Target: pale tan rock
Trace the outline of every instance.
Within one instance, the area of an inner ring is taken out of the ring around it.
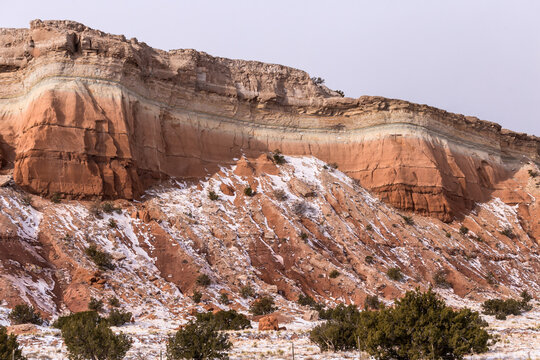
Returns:
[[[279,330],[279,325],[277,317],[273,315],[269,315],[263,317],[258,320],[258,330],[260,331]]]

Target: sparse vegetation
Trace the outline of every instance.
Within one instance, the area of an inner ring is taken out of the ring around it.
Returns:
[[[321,85],[325,83],[325,80],[323,78],[319,77],[312,77],[311,79],[315,85]]]
[[[276,149],[272,154],[272,158],[275,164],[280,165],[287,163],[284,157],[279,149]]]
[[[447,280],[447,271],[441,269],[441,270],[436,271],[434,275],[433,276],[433,283],[435,287],[444,288],[451,288],[452,284]]]
[[[341,90],[335,90],[336,94],[337,92],[339,96],[344,97],[345,95],[345,93]]]
[[[223,293],[220,296],[219,302],[224,305],[228,305],[230,302],[230,301],[227,294]]]
[[[396,267],[392,267],[394,268],[389,268],[386,273],[389,279],[393,280],[394,281],[402,281],[404,277],[400,269]]]
[[[449,307],[431,290],[424,293],[418,290],[407,292],[403,298],[396,301],[395,306],[385,308],[381,307],[374,311],[366,310],[360,312],[353,306],[338,305],[335,309],[326,310],[320,317],[329,321],[314,328],[309,336],[323,351],[330,350],[334,351],[358,349],[367,353],[377,359],[462,359],[464,355],[484,352],[488,350],[490,336],[485,329],[487,323],[481,319],[478,313],[466,308],[456,311]]]
[[[166,354],[168,360],[185,359],[193,359],[197,360],[208,359],[228,359],[227,352],[232,346],[227,335],[219,332],[212,326],[204,322],[191,322],[187,325],[178,331],[168,339]]]
[[[209,276],[205,274],[202,274],[198,276],[196,280],[196,284],[200,286],[205,287],[209,286],[211,284],[211,280]]]
[[[21,203],[25,206],[30,207],[32,207],[32,199],[30,195],[28,194],[24,194],[21,199]]]
[[[120,326],[131,321],[132,317],[132,313],[123,311],[116,309],[112,309],[107,318],[108,323],[112,326]]]
[[[465,235],[469,232],[469,229],[467,227],[462,225],[459,230],[460,234]]]
[[[244,194],[249,197],[251,197],[255,195],[256,194],[254,190],[249,186],[245,188],[244,189]]]
[[[68,316],[60,317],[53,325],[61,330],[64,343],[68,351],[70,359],[95,359],[120,360],[124,358],[132,343],[131,339],[126,334],[116,334],[110,329],[108,321],[100,317],[98,313],[94,311],[89,311],[72,314]]]
[[[116,297],[110,297],[108,300],[109,305],[112,307],[120,307],[121,304],[120,303],[119,299]]]
[[[371,231],[373,230],[373,228],[371,224],[367,224],[366,226],[366,230]]]
[[[202,293],[196,290],[193,293],[192,297],[191,297],[194,302],[198,304],[199,303],[201,302],[202,297]]]
[[[494,299],[486,300],[482,305],[483,313],[487,315],[494,315],[497,319],[501,320],[505,320],[508,315],[519,315],[523,312],[530,311],[533,307],[528,303],[532,298],[526,290],[521,293],[521,300],[509,299],[505,300],[499,299]]]
[[[240,291],[241,297],[245,299],[248,298],[253,297],[255,296],[255,292],[253,288],[249,285],[245,285],[241,287]]]
[[[278,309],[275,306],[274,300],[269,296],[264,296],[254,301],[249,310],[252,314],[256,316],[261,315],[265,315],[273,312]]]
[[[330,272],[329,277],[332,279],[334,279],[340,276],[340,272],[338,270],[334,269]]]
[[[501,234],[511,239],[515,238],[515,234],[513,233],[512,228],[508,227],[500,231]]]
[[[303,294],[300,294],[298,298],[297,303],[302,306],[308,306],[312,309],[319,311],[323,308],[323,306],[315,301],[311,296]]]
[[[104,304],[102,300],[101,299],[97,299],[93,297],[92,296],[88,304],[88,308],[90,311],[94,311],[98,313],[102,312],[104,307]]]
[[[22,351],[19,347],[18,341],[17,340],[17,336],[13,335],[14,334],[8,335],[7,330],[4,326],[0,326],[0,359],[5,360],[25,360],[26,358],[22,355]]]
[[[110,218],[108,224],[109,227],[115,229],[113,228],[117,228],[117,223],[115,219],[114,218]]]
[[[110,202],[106,202],[101,205],[101,207],[102,211],[108,214],[110,214],[114,212],[119,213],[123,212],[122,211],[122,209],[118,207],[116,207]]]
[[[331,163],[327,165],[331,168],[329,169],[336,169],[338,168],[338,164],[335,162]]]
[[[364,303],[364,308],[367,309],[378,309],[382,304],[377,295],[367,295],[367,296]]]
[[[535,178],[539,175],[537,171],[532,170],[528,170],[528,173],[531,178]]]
[[[375,261],[373,257],[374,256],[368,255],[365,257],[365,261],[367,264],[371,264],[370,265],[375,263]]]
[[[487,281],[489,285],[496,285],[497,283],[497,281],[493,273],[491,272],[489,272],[486,276],[486,281]]]
[[[307,201],[299,201],[295,202],[292,208],[293,213],[298,216],[304,216],[311,212],[312,212],[312,208]]]
[[[33,306],[30,306],[26,304],[21,304],[15,306],[10,313],[8,317],[13,324],[24,324],[29,323],[37,325],[43,325],[43,320],[40,314],[35,310]]]
[[[196,315],[196,323],[203,323],[219,331],[226,330],[241,330],[251,328],[251,323],[249,319],[244,315],[239,313],[234,310],[230,310],[226,311],[219,311],[216,313],[209,312],[205,313],[200,313]]]
[[[275,191],[274,189],[274,194],[275,198],[279,201],[286,201],[288,197],[286,193],[283,189],[276,189]]]
[[[451,238],[451,234],[448,232],[446,232],[445,235],[447,238]]]
[[[85,250],[86,255],[103,271],[110,270],[114,269],[115,266],[112,262],[112,257],[109,253],[102,251],[98,250],[96,245],[92,244]]]
[[[208,192],[208,196],[211,201],[217,201],[219,198],[218,194],[213,190],[211,190]]]
[[[306,241],[308,238],[308,234],[304,232],[301,232],[300,237],[302,240]]]
[[[56,203],[60,203],[61,201],[61,199],[62,195],[60,193],[56,192],[52,194],[50,198],[51,202]]]
[[[402,215],[401,216],[407,225],[414,225],[414,222],[412,218],[413,217]]]

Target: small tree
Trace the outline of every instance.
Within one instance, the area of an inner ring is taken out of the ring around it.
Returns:
[[[200,303],[202,298],[202,293],[198,291],[195,290],[193,293],[192,297],[191,297],[194,302],[196,303]]]
[[[244,299],[255,296],[255,292],[253,288],[249,285],[245,285],[241,287],[240,293],[241,295]]]
[[[390,279],[395,281],[399,281],[403,280],[403,274],[402,274],[400,269],[396,267],[392,268],[389,268],[387,271],[387,275]]]
[[[281,165],[287,162],[286,161],[280,150],[277,149],[273,151],[272,158],[275,164],[280,165]]]
[[[215,201],[219,199],[219,197],[217,193],[213,190],[211,190],[208,192],[208,196],[210,200]]]
[[[211,280],[209,276],[205,274],[202,274],[198,276],[196,280],[197,285],[204,287],[206,287],[210,285],[211,284]]]
[[[223,293],[220,296],[220,300],[219,300],[221,304],[226,305],[227,305],[231,302],[230,301],[227,294]]]
[[[85,359],[96,360],[120,360],[124,358],[132,343],[131,339],[127,335],[121,334],[116,334],[110,329],[107,321],[101,318],[97,312],[93,311],[86,311],[59,318],[55,324],[55,326],[61,329],[63,339],[68,351],[70,359],[79,360]]]
[[[109,305],[112,307],[120,307],[121,304],[120,303],[119,299],[116,297],[110,297],[108,300]]]
[[[377,295],[367,295],[364,304],[365,309],[378,309],[382,304],[379,299]]]
[[[436,287],[443,288],[451,288],[452,284],[447,280],[447,271],[441,269],[436,272],[433,277],[433,282]]]
[[[167,344],[166,355],[168,360],[185,359],[192,359],[196,360],[209,359],[228,359],[226,351],[230,349],[232,345],[228,339],[228,336],[217,331],[210,325],[203,322],[192,322],[176,332],[176,334],[170,337]]]
[[[29,323],[37,325],[43,325],[43,320],[38,312],[35,311],[34,307],[26,304],[19,304],[21,305],[16,305],[10,313],[8,317],[13,324],[22,324]]]
[[[278,309],[275,306],[274,300],[270,297],[269,296],[265,296],[256,300],[251,306],[249,310],[252,314],[256,316],[261,315],[265,315],[273,312]]]
[[[226,311],[219,311],[215,314],[211,312],[203,313],[198,313],[196,316],[196,323],[203,323],[208,325],[219,331],[224,330],[241,330],[251,328],[251,323],[248,318],[244,315],[239,313],[234,310],[230,310]]]
[[[94,311],[99,313],[103,311],[104,305],[103,301],[101,299],[97,299],[93,297],[92,296],[88,304],[88,308],[90,311]]]
[[[103,271],[110,270],[114,269],[115,266],[112,262],[112,257],[109,253],[102,251],[98,250],[96,245],[92,244],[87,248],[85,250],[86,255]]]
[[[19,347],[16,336],[12,334],[8,335],[5,327],[0,325],[0,359],[5,360],[25,360],[26,358],[22,356],[22,351]]]
[[[123,311],[117,309],[113,309],[109,314],[107,318],[108,323],[112,326],[120,326],[131,321],[132,317],[132,313]]]
[[[251,197],[255,195],[256,194],[254,190],[249,186],[245,188],[244,189],[244,194],[249,197]]]
[[[334,279],[340,276],[340,272],[338,270],[334,269],[330,272],[329,277],[332,279]]]

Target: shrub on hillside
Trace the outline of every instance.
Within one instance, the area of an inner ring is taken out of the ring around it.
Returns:
[[[223,293],[220,296],[219,300],[221,304],[226,305],[227,305],[231,302],[230,301],[227,294]]]
[[[196,303],[200,303],[202,298],[202,293],[198,291],[195,290],[193,293],[192,297],[191,297],[194,302]]]
[[[10,335],[7,334],[7,330],[4,326],[0,326],[0,359],[5,360],[25,360],[26,358],[22,355],[22,351],[19,347],[18,341],[16,336],[12,334]]]
[[[116,297],[110,297],[108,300],[109,305],[112,307],[120,307],[121,304],[120,303],[119,299]]]
[[[168,340],[166,351],[167,360],[186,359],[193,359],[197,360],[208,359],[228,359],[227,352],[232,346],[227,335],[219,332],[213,327],[203,322],[192,322],[181,329],[177,331],[175,335],[171,336]]]
[[[466,235],[469,231],[469,229],[465,226],[461,226],[459,230],[459,231],[462,235]]]
[[[286,161],[280,150],[276,149],[273,153],[272,156],[274,163],[280,165],[286,163]]]
[[[103,271],[110,270],[114,269],[115,266],[112,262],[112,256],[108,253],[97,249],[96,245],[92,244],[87,248],[85,250],[86,255]]]
[[[37,325],[42,325],[43,321],[39,313],[35,311],[34,307],[26,304],[21,304],[15,306],[10,313],[8,317],[13,324],[24,324],[29,323]]]
[[[211,280],[209,276],[205,274],[202,274],[198,276],[196,280],[197,285],[204,287],[206,287],[210,285],[211,284]]]
[[[334,269],[330,272],[329,277],[332,279],[334,279],[340,276],[340,272],[338,270]]]
[[[219,197],[215,191],[211,190],[208,192],[208,196],[211,201],[215,201],[219,199]]]
[[[439,270],[434,274],[433,278],[433,282],[436,287],[443,288],[451,288],[452,284],[447,280],[447,272],[444,270]]]
[[[251,197],[255,195],[256,194],[254,190],[249,186],[245,188],[244,189],[244,194],[249,197]]]
[[[364,308],[367,309],[378,309],[382,304],[379,299],[377,295],[367,295],[367,296],[364,303]]]
[[[53,325],[61,330],[64,343],[68,351],[70,359],[96,359],[119,360],[124,358],[132,343],[131,339],[127,335],[121,334],[116,334],[110,329],[108,321],[100,317],[98,313],[94,311],[88,311],[73,314],[68,316],[60,317]]]
[[[273,312],[278,309],[275,306],[274,300],[270,297],[269,296],[265,296],[256,300],[251,306],[249,310],[252,314],[256,316],[261,315],[265,315]]]
[[[112,309],[107,318],[107,322],[112,326],[120,326],[131,321],[132,317],[132,313],[116,309]]]
[[[407,292],[403,298],[396,301],[393,307],[380,309],[375,311],[366,310],[359,312],[355,307],[340,305],[334,309],[325,310],[327,322],[313,329],[310,338],[323,350],[348,350],[357,348],[378,359],[462,359],[464,355],[487,351],[490,337],[485,328],[488,324],[480,318],[479,314],[468,309],[456,311],[449,307],[431,290],[423,293],[418,290]]]
[[[388,278],[395,281],[399,281],[403,280],[403,274],[402,274],[400,269],[396,267],[392,268],[390,268],[387,270],[387,274]]]
[[[250,297],[254,297],[255,296],[255,292],[253,288],[249,285],[243,285],[240,291],[241,296],[245,299]]]
[[[219,311],[216,313],[209,312],[205,313],[200,313],[196,315],[196,322],[205,324],[219,331],[224,330],[241,330],[251,328],[251,323],[248,318],[244,315],[239,313],[234,310],[227,311]]]
[[[508,315],[519,315],[523,312],[529,311],[533,308],[528,302],[533,298],[525,291],[521,293],[522,300],[509,299],[505,300],[499,299],[494,299],[486,300],[482,305],[483,313],[487,315],[494,315],[497,319],[501,320],[505,320]]]
[[[101,299],[97,299],[93,297],[92,296],[88,304],[88,308],[90,311],[94,311],[99,313],[103,311],[104,305],[103,301]]]

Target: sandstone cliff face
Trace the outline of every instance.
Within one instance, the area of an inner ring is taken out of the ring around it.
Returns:
[[[337,163],[340,169],[392,205],[449,221],[470,211],[476,203],[498,197],[508,204],[527,204],[526,192],[515,188],[514,174],[528,162],[540,163],[540,142],[538,138],[502,130],[499,125],[421,105],[376,97],[342,98],[327,88],[314,84],[307,73],[284,66],[213,57],[193,50],[158,51],[136,40],[103,33],[74,22],[35,20],[28,29],[0,29],[0,153],[3,171],[13,171],[15,182],[27,190],[44,196],[58,193],[71,198],[138,198],[151,184],[170,178],[203,178],[217,172],[220,166],[232,164],[243,155],[254,157],[275,149],[291,155],[311,155],[330,163]]]

